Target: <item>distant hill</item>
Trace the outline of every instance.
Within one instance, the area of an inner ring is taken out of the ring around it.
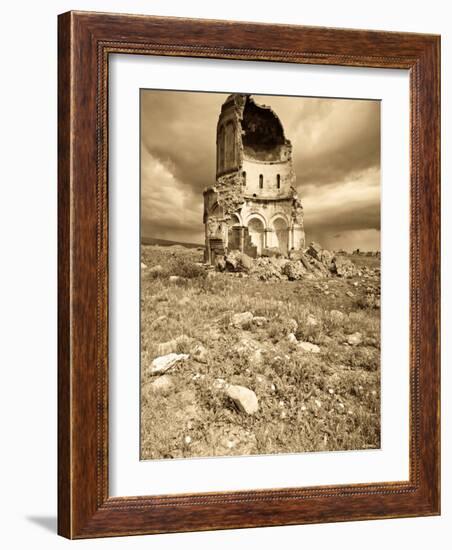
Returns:
[[[170,246],[179,245],[188,248],[197,248],[205,246],[200,243],[188,243],[177,241],[145,237],[143,236],[141,240],[141,244],[148,245]]]

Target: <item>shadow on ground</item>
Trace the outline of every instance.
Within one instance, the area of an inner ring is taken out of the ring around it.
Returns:
[[[50,532],[55,533],[57,532],[57,520],[56,516],[28,516],[26,519],[30,522],[35,524]]]

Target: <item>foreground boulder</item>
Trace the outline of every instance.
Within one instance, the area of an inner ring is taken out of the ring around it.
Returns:
[[[150,374],[155,374],[164,373],[176,364],[189,358],[189,354],[183,354],[171,353],[166,355],[155,358],[152,362],[149,368]]]
[[[251,390],[243,386],[235,385],[229,385],[226,390],[226,395],[233,401],[240,411],[250,415],[256,413],[258,410],[258,399],[255,393]]]

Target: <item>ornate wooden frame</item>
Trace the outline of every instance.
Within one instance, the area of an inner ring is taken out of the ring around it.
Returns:
[[[440,514],[440,358],[439,353],[440,299],[440,37],[431,35],[217,21],[81,12],[70,12],[59,16],[58,189],[59,226],[58,261],[59,314],[58,319],[58,391],[59,409],[58,532],[65,537],[75,538],[217,529],[431,515]],[[211,493],[137,497],[108,497],[108,235],[107,116],[108,62],[110,53],[180,56],[405,69],[410,71],[411,133],[410,334],[410,481],[404,482]]]

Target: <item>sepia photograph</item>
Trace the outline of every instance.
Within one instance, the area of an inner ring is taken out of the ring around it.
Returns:
[[[144,89],[140,91],[141,196],[140,283],[141,303],[140,460],[365,450],[380,449],[380,101],[371,99],[271,96],[248,93],[191,92]]]

